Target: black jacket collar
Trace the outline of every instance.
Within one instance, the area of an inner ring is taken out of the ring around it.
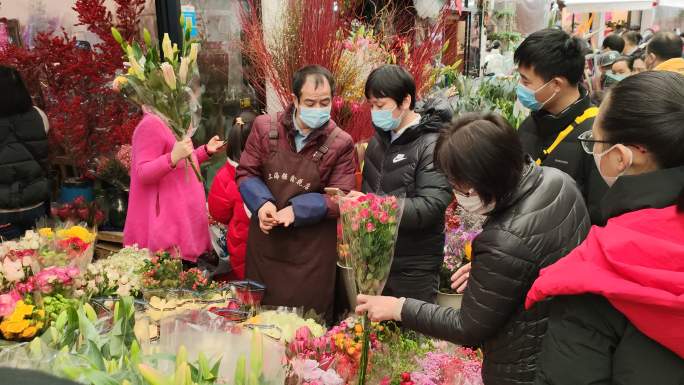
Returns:
[[[588,92],[581,86],[579,88],[580,94],[580,98],[565,110],[556,116],[544,110],[533,112],[531,115],[536,125],[539,136],[544,137],[557,135],[569,125],[588,108],[592,105]]]
[[[536,189],[542,180],[542,168],[536,165],[532,158],[526,155],[525,163],[519,183],[512,192],[500,202],[497,202],[495,208],[491,214],[491,216],[496,216],[496,214],[506,211],[509,208],[513,206]]]
[[[674,168],[664,169],[645,174],[621,176],[609,190],[602,200],[602,214],[605,221],[609,219],[630,212],[650,208],[664,208],[675,204],[680,193],[684,186],[684,166]]]

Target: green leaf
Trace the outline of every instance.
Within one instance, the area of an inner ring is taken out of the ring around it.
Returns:
[[[236,369],[234,377],[234,385],[246,385],[246,357],[247,356],[243,355],[238,358],[236,365]]]
[[[97,369],[101,371],[105,371],[105,366],[103,358],[100,350],[96,344],[92,341],[88,341],[85,350],[82,355],[91,365],[92,367]]]

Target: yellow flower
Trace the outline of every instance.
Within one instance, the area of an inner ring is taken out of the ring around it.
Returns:
[[[197,59],[199,47],[199,45],[198,43],[194,43],[192,44],[191,44],[189,56],[190,62],[195,62]]]
[[[91,243],[95,240],[95,235],[82,226],[74,226],[68,229],[60,230],[57,233],[58,238],[63,239],[78,238],[85,243]]]
[[[164,33],[162,44],[162,49],[164,56],[167,60],[172,61],[173,59],[173,49],[171,41],[169,36],[168,33]]]
[[[17,334],[22,332],[22,331],[30,326],[30,322],[27,320],[21,320],[19,321],[8,321],[5,327],[5,330],[10,333]]]
[[[114,80],[112,84],[112,88],[116,93],[120,92],[121,88],[127,84],[128,80],[125,76],[117,76]]]
[[[29,326],[22,330],[20,337],[21,336],[23,338],[29,338],[34,337],[38,330],[35,326]]]
[[[468,241],[465,245],[464,250],[465,256],[468,261],[471,261],[472,259],[472,241]]]
[[[38,232],[40,236],[47,238],[51,238],[54,234],[52,228],[48,228],[46,227],[47,228],[42,228],[38,229]]]

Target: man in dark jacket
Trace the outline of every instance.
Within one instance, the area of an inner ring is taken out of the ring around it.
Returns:
[[[600,223],[600,202],[608,187],[597,173],[593,158],[582,151],[578,141],[579,135],[591,129],[594,119],[598,112],[598,108],[592,106],[589,95],[585,89],[579,85],[584,71],[584,44],[580,39],[572,37],[560,30],[548,29],[535,32],[523,41],[515,53],[514,57],[521,79],[517,91],[519,101],[531,111],[531,115],[524,121],[519,129],[519,134],[523,144],[523,148],[538,164],[556,168],[567,173],[576,181],[589,209],[592,223]]]
[[[485,385],[516,385],[533,383],[549,310],[547,304],[541,304],[530,311],[524,310],[524,298],[540,269],[553,263],[576,247],[585,237],[589,228],[589,218],[581,196],[574,183],[566,174],[552,168],[537,166],[529,157],[525,158],[515,130],[500,116],[472,114],[459,118],[438,141],[435,159],[452,183],[458,202],[467,211],[489,215],[481,234],[474,240],[472,269],[460,309],[439,306],[414,299],[359,296],[357,312],[367,312],[372,321],[393,320],[401,321],[404,327],[438,338],[469,346],[481,346],[484,352],[483,377]]]
[[[426,103],[421,110],[415,112],[415,84],[410,74],[400,66],[386,65],[375,70],[370,74],[365,87],[366,96],[372,105],[372,116],[377,132],[369,144],[365,154],[362,192],[406,197],[403,215],[399,231],[391,273],[385,289],[385,295],[414,298],[430,302],[434,301],[438,288],[438,275],[443,259],[444,236],[443,231],[445,210],[452,199],[451,191],[445,176],[433,166],[433,153],[438,133],[451,116],[450,110],[446,104]]]

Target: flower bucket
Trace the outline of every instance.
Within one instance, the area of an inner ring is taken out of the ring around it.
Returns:
[[[462,304],[463,294],[451,294],[439,292],[437,296],[437,300],[436,301],[438,305],[445,307],[450,307],[456,309],[460,309]]]
[[[349,305],[352,310],[356,308],[356,302],[357,292],[354,272],[352,268],[343,266],[339,263],[337,265],[341,280],[344,286]]]

